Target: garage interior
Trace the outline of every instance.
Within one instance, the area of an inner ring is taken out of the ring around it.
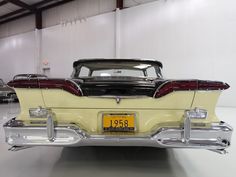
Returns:
[[[179,79],[186,79],[190,78],[208,80],[217,80],[227,82],[232,87],[222,93],[216,109],[216,113],[218,117],[236,127],[236,121],[233,117],[236,113],[236,81],[235,77],[236,37],[236,2],[232,0],[223,1],[219,0],[212,1],[208,0],[0,0],[0,77],[7,84],[15,75],[25,73],[33,73],[44,74],[49,77],[62,78],[67,78],[71,76],[73,62],[79,59],[90,58],[152,58],[160,61],[164,64],[163,72],[164,78]],[[223,155],[206,150],[192,149],[164,149],[145,147],[84,147],[72,148],[50,147],[35,147],[14,152],[8,151],[10,146],[5,143],[3,124],[8,120],[16,116],[20,111],[19,103],[0,103],[0,176],[19,177],[35,177],[93,176],[133,176],[200,177],[208,177],[212,176],[219,177],[232,177],[235,173],[236,154],[235,149],[236,137],[234,131],[231,145],[227,150],[229,154]]]

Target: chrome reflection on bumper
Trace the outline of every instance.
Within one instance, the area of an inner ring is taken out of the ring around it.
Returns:
[[[230,145],[230,141],[233,130],[231,126],[223,122],[217,123],[213,123],[210,127],[194,128],[190,128],[191,136],[189,133],[187,136],[189,141],[185,141],[186,135],[184,128],[162,128],[152,135],[140,137],[134,136],[124,136],[126,135],[118,136],[96,135],[88,135],[87,133],[75,126],[58,126],[52,125],[51,118],[48,122],[51,126],[26,126],[20,121],[14,119],[10,119],[4,126],[6,141],[9,145],[14,146],[83,146],[149,146],[153,147],[174,148],[194,148],[207,149],[217,151],[222,151]]]

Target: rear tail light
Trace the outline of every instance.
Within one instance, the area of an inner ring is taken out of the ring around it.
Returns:
[[[157,98],[164,96],[172,92],[177,91],[198,90],[225,90],[229,88],[229,85],[226,83],[214,81],[210,81],[192,80],[188,80],[190,81],[185,80],[181,80],[179,81],[168,81],[158,87],[154,94],[154,97]]]
[[[36,79],[30,80],[26,79],[23,79],[19,80],[13,80],[7,83],[9,84],[6,84],[10,87],[17,88],[39,88],[38,80]]]
[[[76,84],[73,80],[57,79],[23,79],[21,80],[14,80],[9,82],[8,85],[8,86],[16,88],[29,88],[48,89],[62,89],[73,94],[77,96],[82,96],[83,94],[81,89],[80,88],[77,83]]]
[[[229,88],[230,86],[226,83],[214,81],[198,81],[198,89],[201,90],[225,90]]]
[[[54,79],[41,79],[43,80],[39,80],[39,88],[44,89],[62,89],[73,94],[77,96],[82,96],[83,94],[82,95],[82,90],[80,88],[74,81],[70,80]]]

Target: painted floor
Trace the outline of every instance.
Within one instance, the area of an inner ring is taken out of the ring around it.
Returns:
[[[113,177],[120,176],[148,177],[152,176],[159,177],[231,177],[235,176],[236,170],[236,132],[233,133],[232,145],[228,150],[229,153],[225,155],[221,155],[207,150],[165,149],[138,147],[85,147],[73,148],[37,147],[15,152],[8,151],[9,146],[4,141],[4,134],[2,126],[9,118],[13,117],[19,112],[19,108],[18,104],[0,104],[0,177],[74,177],[83,176],[90,177],[94,176],[99,177]],[[236,127],[236,108],[216,108],[217,115],[234,127]]]

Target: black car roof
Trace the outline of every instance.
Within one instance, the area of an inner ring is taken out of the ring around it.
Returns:
[[[84,63],[95,62],[105,62],[103,61],[108,62],[141,62],[150,64],[157,65],[161,68],[163,67],[162,63],[159,61],[152,59],[137,59],[139,58],[135,59],[137,58],[131,59],[109,59],[99,58],[96,58],[92,59],[82,59],[78,60],[73,63],[73,67],[78,67],[76,66],[80,65]]]

